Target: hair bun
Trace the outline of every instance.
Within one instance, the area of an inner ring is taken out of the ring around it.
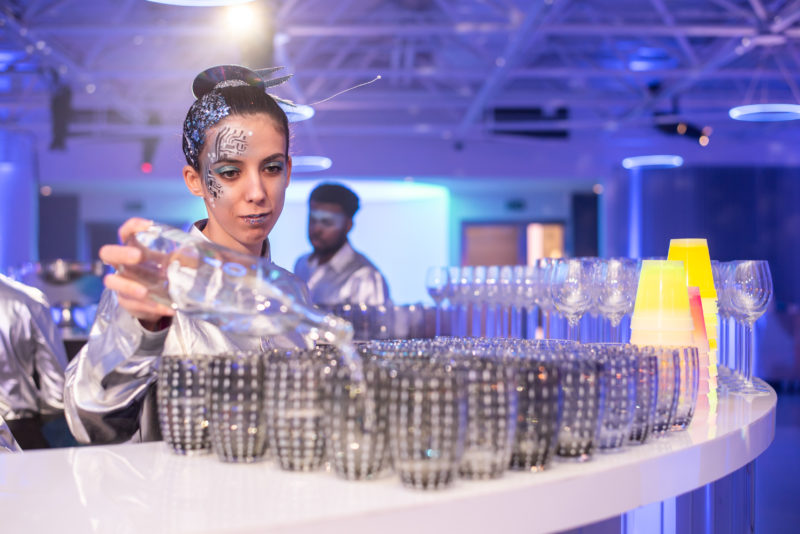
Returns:
[[[219,65],[205,70],[198,74],[194,80],[192,87],[192,91],[195,98],[198,99],[213,90],[216,86],[222,82],[231,81],[239,81],[247,85],[264,88],[265,84],[261,76],[255,72],[245,67],[236,65]]]

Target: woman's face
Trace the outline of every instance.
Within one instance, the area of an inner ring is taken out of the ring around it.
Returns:
[[[237,250],[257,255],[261,252],[262,243],[276,223],[283,209],[286,189],[290,181],[291,169],[291,159],[285,153],[286,140],[274,121],[266,114],[228,116],[206,132],[206,142],[200,155],[200,174],[184,169],[184,176],[190,189],[195,195],[203,196],[208,213],[208,223],[203,232],[215,243]]]

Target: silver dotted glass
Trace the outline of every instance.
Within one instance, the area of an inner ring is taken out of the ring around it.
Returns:
[[[325,431],[328,454],[336,473],[341,477],[352,480],[373,479],[387,471],[391,465],[389,446],[389,379],[388,370],[371,359],[369,353],[363,348],[359,352],[362,360],[366,389],[352,383],[350,369],[343,365],[336,350],[329,350],[330,360],[324,371],[328,377],[325,381],[326,389]]]
[[[268,354],[265,363],[265,405],[270,449],[282,469],[297,471],[312,471],[320,468],[325,460],[325,439],[323,422],[325,405],[324,398],[323,371],[328,362],[326,353],[323,349],[299,350],[276,350]]]
[[[489,355],[480,350],[468,350],[451,351],[450,356],[455,360],[457,368],[463,373],[467,390],[467,422],[463,456],[459,468],[459,473],[462,477],[472,479],[495,478],[501,476],[508,468],[510,461],[516,428],[517,400],[516,381],[513,368],[494,356]]]
[[[635,412],[636,400],[636,358],[630,346],[613,344],[592,344],[588,346],[594,351],[597,361],[601,364],[605,387],[604,407],[600,418],[597,439],[597,445],[600,450],[608,452],[620,449],[628,440]]]
[[[554,454],[557,441],[557,435],[560,423],[562,402],[558,367],[554,360],[545,353],[534,353],[523,350],[515,355],[513,364],[516,368],[518,400],[516,431],[510,463],[511,470],[522,470],[539,471],[548,466]]]
[[[679,375],[679,387],[677,404],[675,417],[672,422],[672,430],[681,430],[686,428],[692,420],[694,413],[698,394],[699,382],[699,354],[696,347],[688,346],[674,349],[678,352],[679,366],[680,370]]]
[[[159,423],[163,439],[175,453],[184,455],[208,453],[210,449],[208,411],[208,358],[203,356],[165,355],[160,359],[157,392]]]
[[[641,352],[633,345],[636,356],[636,401],[633,421],[629,437],[629,444],[641,444],[646,442],[651,435],[655,419],[655,412],[658,395],[658,357],[655,353]]]
[[[657,391],[653,430],[653,436],[658,437],[669,431],[676,414],[678,404],[680,376],[679,354],[676,349],[665,347],[644,347],[642,352],[655,354],[658,360]]]
[[[212,357],[210,365],[211,386],[210,391],[210,433],[212,448],[220,460],[228,462],[254,462],[263,458],[267,450],[267,430],[264,406],[264,362],[261,352],[251,352]]]
[[[561,378],[561,385],[563,396],[563,406],[562,419],[558,434],[556,454],[560,457],[583,461],[590,459],[593,452],[597,445],[597,434],[600,419],[602,415],[605,390],[600,364],[594,360],[590,350],[584,347],[566,347],[558,353],[558,362]]]
[[[463,377],[451,366],[439,362],[428,363],[412,357],[407,364],[398,359],[392,362],[389,405],[390,425],[390,438],[394,467],[403,484],[408,487],[422,489],[438,489],[450,486],[456,478],[463,454],[467,413],[466,387]]]

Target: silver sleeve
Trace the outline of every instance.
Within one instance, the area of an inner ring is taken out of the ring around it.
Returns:
[[[166,331],[153,334],[145,331],[137,319],[120,307],[114,292],[107,290],[102,295],[88,341],[67,368],[64,400],[66,419],[75,438],[82,443],[115,443],[130,440],[138,430],[142,406],[150,386],[155,382],[158,360],[163,348]]]
[[[31,309],[34,366],[38,373],[40,382],[39,390],[39,411],[43,414],[60,413],[64,408],[63,396],[65,379],[64,371],[67,365],[67,357],[63,341],[47,307],[43,307],[39,309]]]
[[[18,444],[5,421],[0,416],[0,452],[22,452],[21,448]]]

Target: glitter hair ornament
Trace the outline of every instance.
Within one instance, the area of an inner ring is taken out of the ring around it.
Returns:
[[[200,151],[205,141],[205,132],[230,114],[230,108],[222,95],[218,90],[226,87],[249,86],[260,88],[266,92],[268,88],[274,87],[287,81],[291,75],[270,79],[270,75],[284,68],[274,67],[255,71],[238,65],[221,65],[206,69],[195,78],[192,87],[193,94],[197,100],[192,106],[184,124],[184,152],[191,165],[197,169]],[[288,122],[296,122],[310,118],[314,113],[310,106],[299,105],[271,94],[267,93],[286,114]]]

